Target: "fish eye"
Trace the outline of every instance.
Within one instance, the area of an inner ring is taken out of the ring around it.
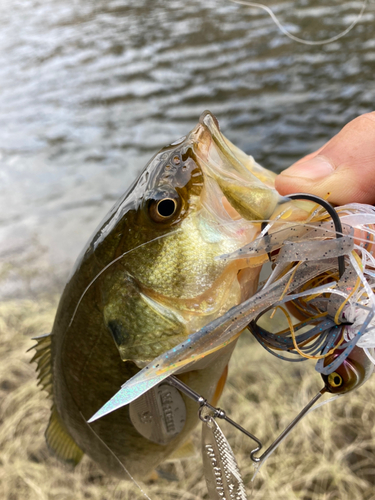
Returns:
[[[160,217],[168,218],[172,216],[175,212],[177,208],[177,202],[173,199],[165,198],[167,199],[161,200],[157,203],[157,204],[156,208],[157,212]]]
[[[165,199],[151,201],[149,209],[149,213],[151,218],[156,222],[168,222],[176,213],[178,209],[179,205],[178,201],[173,198],[163,198]]]

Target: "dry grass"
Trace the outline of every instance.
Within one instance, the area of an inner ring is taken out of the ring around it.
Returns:
[[[35,367],[28,363],[32,354],[25,351],[33,344],[32,337],[50,331],[58,297],[39,297],[34,300],[7,301],[0,304],[0,391],[1,395],[0,418],[0,498],[4,500],[107,500],[123,500],[144,498],[132,483],[107,477],[86,457],[75,470],[63,465],[48,452],[43,435],[48,420],[50,403],[36,385]],[[253,443],[225,424],[223,428],[236,454],[248,489],[249,497],[254,499],[303,500],[366,500],[375,499],[375,470],[374,466],[375,438],[373,428],[375,416],[375,380],[370,381],[356,393],[342,398],[310,414],[272,456],[253,482],[250,481],[254,471],[248,456]],[[294,364],[278,361],[260,348],[248,335],[242,338],[231,363],[229,380],[221,405],[234,418],[268,444],[320,387],[321,383],[312,365]],[[170,500],[174,499],[195,500],[208,498],[198,458],[165,465],[164,470],[176,477],[177,481],[158,480],[142,486],[152,500]],[[199,431],[193,436],[199,448]]]

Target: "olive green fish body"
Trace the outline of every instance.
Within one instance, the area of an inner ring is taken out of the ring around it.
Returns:
[[[103,312],[96,306],[92,306],[86,317],[77,315],[76,326],[69,329],[61,342],[53,343],[54,349],[59,349],[60,355],[53,355],[54,392],[53,397],[55,406],[65,428],[81,450],[101,465],[107,473],[127,478],[120,461],[133,476],[143,479],[161,462],[180,446],[195,426],[197,418],[197,404],[184,397],[187,414],[186,423],[182,433],[166,446],[156,444],[144,438],[136,431],[129,418],[129,406],[125,407],[90,425],[86,422],[102,404],[111,398],[118,388],[139,370],[132,361],[123,362],[103,319]],[[219,378],[229,359],[228,355],[219,360],[219,365],[181,375],[182,379],[192,387],[211,398],[213,394]],[[88,293],[87,301],[94,303],[95,294],[101,291],[93,290]],[[58,328],[54,333],[58,339],[59,335]]]
[[[77,464],[84,452],[110,473],[126,477],[122,464],[133,476],[143,478],[184,443],[198,422],[196,404],[183,396],[186,409],[186,420],[183,427],[172,440],[160,445],[141,435],[132,424],[127,406],[88,425],[87,420],[113,396],[125,382],[152,360],[185,340],[189,336],[252,294],[256,288],[259,269],[239,260],[228,262],[217,257],[238,249],[255,238],[260,229],[260,220],[270,217],[284,201],[273,188],[273,174],[266,171],[222,136],[215,118],[206,111],[190,135],[163,149],[152,159],[138,179],[107,216],[79,258],[61,298],[51,336],[39,338],[34,358],[38,363],[40,383],[49,391],[53,401],[52,415],[46,434],[48,444],[60,458]],[[191,372],[177,374],[192,388],[210,400],[213,396],[234,347],[235,342],[207,358]]]

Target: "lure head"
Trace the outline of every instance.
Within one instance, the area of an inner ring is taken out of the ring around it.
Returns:
[[[353,350],[349,355],[336,370],[336,371],[327,375],[322,375],[327,391],[333,394],[344,394],[360,387],[372,374],[374,366],[361,348],[355,346]],[[326,358],[324,365],[327,365],[331,363],[343,352],[339,350]]]

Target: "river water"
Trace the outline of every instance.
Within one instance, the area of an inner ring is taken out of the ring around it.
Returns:
[[[236,144],[268,168],[279,171],[325,142],[353,117],[375,109],[375,4],[370,2],[359,24],[345,37],[329,45],[311,46],[295,43],[282,34],[264,11],[232,3],[227,0],[95,0],[2,0],[0,4],[0,256],[3,263],[19,260],[52,266],[63,279],[80,250],[98,223],[152,155],[163,146],[186,134],[196,123],[202,111],[209,108],[218,118],[223,132]],[[362,2],[299,0],[266,2],[291,33],[310,40],[321,40],[343,31],[359,13]],[[15,275],[10,273],[3,294],[22,294]]]

